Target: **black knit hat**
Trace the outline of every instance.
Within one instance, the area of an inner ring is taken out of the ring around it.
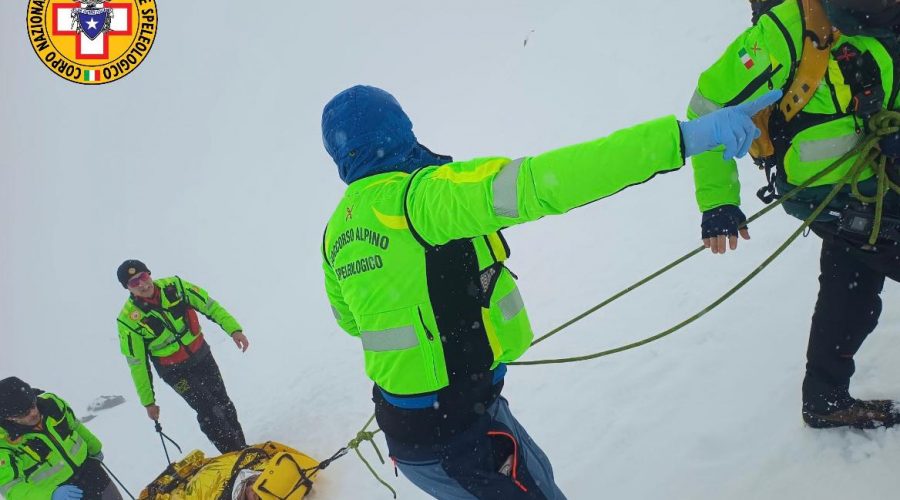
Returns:
[[[16,377],[8,377],[0,381],[0,419],[6,419],[23,415],[27,412],[35,405],[36,399],[36,391],[30,387],[27,383]]]
[[[144,263],[135,259],[130,259],[123,262],[117,269],[117,276],[118,280],[123,287],[127,289],[127,282],[134,276],[142,272],[150,273],[150,271]]]

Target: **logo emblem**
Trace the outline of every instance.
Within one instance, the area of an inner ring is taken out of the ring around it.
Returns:
[[[755,63],[745,48],[741,48],[738,53],[739,58],[747,70],[754,68]]]
[[[141,316],[140,312],[136,311],[133,311],[130,315],[130,319],[134,321],[138,321],[141,317]]]
[[[836,60],[844,62],[848,62],[855,58],[858,54],[847,46],[846,45],[842,47],[840,54],[836,56]]]
[[[47,68],[61,77],[72,82],[91,85],[109,83],[130,74],[147,56],[155,40],[157,29],[157,17],[156,0],[28,0],[26,21],[28,35],[35,53]]]
[[[345,221],[349,221],[352,220],[353,214],[353,207],[349,206],[347,206],[345,212]]]

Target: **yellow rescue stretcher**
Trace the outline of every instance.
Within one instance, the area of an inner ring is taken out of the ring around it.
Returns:
[[[207,459],[200,450],[194,450],[184,459],[172,464],[141,492],[138,500],[242,500],[246,499],[275,500],[301,500],[311,491],[313,480],[319,470],[316,460],[292,448],[277,442],[270,441],[260,444],[252,445],[246,449]]]

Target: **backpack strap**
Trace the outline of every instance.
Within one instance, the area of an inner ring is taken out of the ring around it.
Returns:
[[[787,121],[791,121],[810,101],[827,71],[832,47],[839,36],[839,32],[835,31],[820,0],[798,0],[800,6],[803,23],[803,45],[798,68],[778,106]]]
[[[841,34],[833,29],[820,0],[796,0],[801,13],[803,40],[799,59],[789,32],[783,22],[773,13],[771,4],[762,15],[768,16],[783,34],[791,55],[791,64],[785,92],[778,106],[785,123],[791,121],[810,101],[827,72],[832,47]],[[750,150],[751,156],[760,168],[765,170],[767,184],[757,191],[757,197],[766,204],[771,203],[776,198],[775,179],[775,150],[769,128],[774,106],[763,110],[753,117],[753,121],[762,134],[753,141]],[[765,0],[752,0],[755,15],[758,3],[765,3]]]

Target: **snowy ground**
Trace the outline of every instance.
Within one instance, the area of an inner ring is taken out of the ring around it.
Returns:
[[[91,88],[70,84],[46,71],[27,44],[23,0],[0,3],[0,117],[0,314],[3,324],[0,377],[14,374],[61,395],[81,410],[99,394],[123,394],[129,401],[89,423],[104,442],[108,464],[136,493],[165,466],[158,439],[136,398],[116,340],[114,319],[125,298],[113,271],[123,258],[143,258],[157,276],[178,274],[205,286],[243,323],[253,346],[244,356],[210,324],[206,329],[250,441],[281,440],[322,459],[347,442],[372,412],[358,342],[336,329],[322,291],[318,249],[323,225],[343,188],[320,142],[320,108],[335,92],[356,83],[377,84],[393,91],[413,118],[420,140],[435,150],[461,158],[498,154],[516,157],[607,134],[617,128],[665,114],[683,115],[698,74],[750,20],[746,0],[554,1],[333,1],[264,4],[161,1],[160,33],[149,58],[135,73],[114,84]],[[634,351],[574,366],[511,367],[505,392],[516,414],[553,459],[559,483],[570,498],[673,499],[886,499],[900,496],[900,431],[811,431],[800,420],[799,395],[808,326],[816,289],[818,241],[802,238],[755,281],[711,314],[672,337]],[[537,331],[544,332],[699,244],[699,226],[688,167],[571,214],[508,230],[512,261]],[[753,239],[734,255],[701,257],[528,353],[530,359],[586,353],[620,345],[658,332],[705,306],[760,262],[798,223],[780,212],[753,225]],[[863,397],[900,397],[899,287],[887,284],[882,323],[860,352],[853,391]],[[323,473],[314,498],[390,498],[352,456]],[[185,447],[211,450],[186,407],[168,387],[158,384],[164,429]],[[749,213],[761,207],[753,195],[763,177],[744,161],[745,207]],[[386,466],[380,469],[405,499],[424,497]]]

